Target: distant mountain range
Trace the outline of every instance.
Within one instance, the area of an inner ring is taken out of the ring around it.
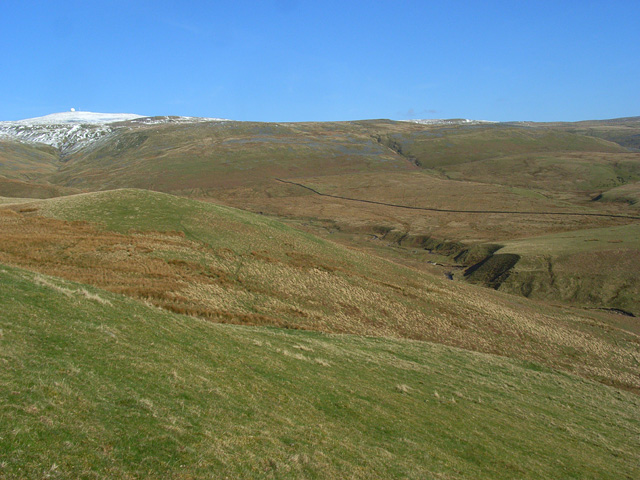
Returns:
[[[0,121],[0,138],[35,144],[46,144],[59,149],[64,153],[70,153],[117,130],[129,129],[137,125],[176,124],[233,121],[228,119],[218,118],[178,116],[148,116],[126,113],[103,113],[83,111],[67,111],[16,121]],[[640,126],[640,117],[625,117],[625,118],[602,120],[589,120],[577,122],[530,122],[526,121],[508,122],[497,122],[485,120],[463,119],[421,119],[399,120],[403,122],[429,126],[464,125],[489,125],[496,124],[527,126],[552,127],[602,138],[613,141],[634,150],[640,149],[640,134],[636,131]],[[626,127],[633,128],[633,132],[619,130]],[[342,123],[340,122],[314,122],[318,123]],[[606,132],[598,131],[606,128]]]
[[[22,141],[22,142],[47,144],[65,151],[72,151],[113,132],[119,128],[127,128],[127,123],[150,125],[168,123],[190,123],[232,121],[227,119],[217,118],[178,116],[147,116],[125,113],[103,113],[83,111],[67,111],[16,121],[8,121],[0,122],[0,137]],[[468,125],[498,123],[481,120],[458,119],[414,119],[402,121],[426,125]]]

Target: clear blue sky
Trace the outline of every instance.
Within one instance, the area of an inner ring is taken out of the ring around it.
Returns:
[[[371,118],[458,118],[539,121],[597,119],[640,115],[640,0],[615,1],[563,0],[550,1],[350,0],[175,1],[155,0],[0,0],[0,120],[16,120],[70,109],[150,115],[187,115],[263,121],[348,120]]]

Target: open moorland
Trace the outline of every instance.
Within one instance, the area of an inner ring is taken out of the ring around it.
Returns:
[[[90,141],[54,146],[11,138],[0,138],[0,382],[0,478],[211,478],[595,478],[637,478],[640,452],[640,240],[638,119],[549,124],[453,122],[426,124],[381,120],[323,123],[190,122],[165,117],[118,122]]]
[[[409,340],[328,335],[293,330],[219,325],[203,319],[172,314],[105,291],[14,268],[2,267],[0,359],[1,401],[0,474],[4,478],[452,478],[549,478],[636,479],[640,431],[638,396],[528,362]]]

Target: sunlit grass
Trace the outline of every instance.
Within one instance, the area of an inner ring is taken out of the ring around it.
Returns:
[[[49,200],[0,212],[0,260],[49,274],[102,287],[168,310],[218,322],[276,326],[327,332],[428,340],[477,351],[536,361],[626,388],[637,389],[639,367],[628,352],[635,350],[634,338],[627,332],[610,329],[606,319],[595,313],[569,312],[434,276],[328,242],[265,217],[233,209],[157,193],[138,190],[119,190]],[[68,220],[43,219],[39,214],[54,215]]]
[[[222,325],[172,314],[109,293],[7,267],[0,267],[0,363],[0,408],[0,475],[4,478],[213,478],[599,478],[634,478],[638,475],[639,397],[532,364],[420,342],[324,335],[320,333]]]

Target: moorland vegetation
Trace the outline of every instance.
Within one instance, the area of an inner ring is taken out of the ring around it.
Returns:
[[[638,473],[640,426],[640,215],[637,196],[640,183],[640,120],[632,118],[611,121],[545,124],[446,123],[429,125],[381,120],[324,123],[182,122],[135,120],[115,124],[109,134],[70,149],[0,138],[0,368],[1,391],[0,478],[206,478],[210,477],[291,478],[636,478]]]

